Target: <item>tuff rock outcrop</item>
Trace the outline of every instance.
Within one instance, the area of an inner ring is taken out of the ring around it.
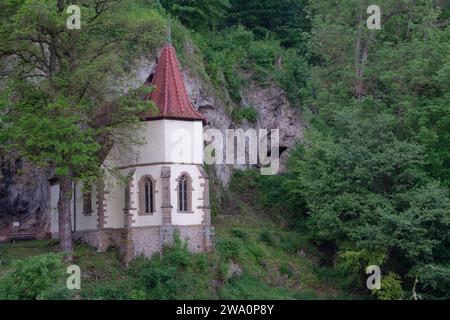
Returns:
[[[49,196],[49,186],[48,181],[49,173],[45,170],[31,166],[29,163],[20,160],[13,162],[8,161],[2,163],[0,178],[0,242],[5,239],[6,235],[12,232],[20,232],[22,231],[35,233],[42,236],[47,230],[49,225],[49,217],[47,213],[47,209]]]

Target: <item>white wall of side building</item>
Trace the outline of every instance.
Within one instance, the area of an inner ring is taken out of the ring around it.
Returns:
[[[70,207],[72,215],[72,231],[85,231],[97,229],[97,221],[98,219],[96,202],[97,192],[96,188],[94,186],[92,189],[91,203],[92,211],[89,215],[85,215],[83,211],[83,192],[81,183],[74,183],[74,192],[71,201]],[[59,197],[59,185],[55,184],[50,187],[50,211],[51,219],[50,232],[53,234],[58,232],[58,212],[57,205]],[[76,217],[74,214],[75,211]]]
[[[105,223],[103,227],[106,228],[123,228],[124,226],[125,193],[125,182],[118,178],[110,175],[107,175],[104,182],[105,198],[104,202],[105,206],[104,219]],[[124,175],[127,175],[127,172],[123,172]]]

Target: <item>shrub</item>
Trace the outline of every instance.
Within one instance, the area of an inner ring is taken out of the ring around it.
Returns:
[[[74,298],[74,296],[77,292],[78,291],[68,290],[65,283],[60,284],[52,287],[46,290],[40,292],[36,299],[39,300],[70,300]]]
[[[128,295],[128,299],[131,300],[147,300],[147,295],[145,291],[141,290],[132,290]]]
[[[175,232],[174,237],[174,243],[172,247],[168,247],[164,248],[162,258],[163,256],[163,262],[168,265],[173,266],[177,268],[186,268],[191,262],[191,254],[188,248],[187,242],[183,242],[180,237],[178,232]]]
[[[31,300],[40,298],[48,298],[55,297],[56,291],[51,291],[57,288],[58,296],[62,298],[64,289],[59,289],[64,285],[65,275],[63,265],[61,261],[61,255],[52,253],[35,256],[22,260],[13,262],[12,266],[16,269],[0,281],[0,299],[27,300]]]
[[[244,231],[238,228],[234,228],[230,230],[230,232],[233,236],[244,240],[248,239],[248,234]]]
[[[131,298],[132,288],[131,283],[126,278],[122,280],[116,280],[98,283],[92,290],[84,290],[81,292],[83,297],[87,299],[100,300],[126,300]]]
[[[246,106],[248,107],[243,107],[237,108],[233,110],[231,116],[234,122],[242,122],[244,119],[252,123],[256,122],[259,116],[258,112],[255,108],[251,106]]]
[[[450,299],[450,266],[448,265],[429,264],[428,265],[413,268],[409,276],[417,279],[418,281],[416,291],[419,299]]]
[[[259,260],[257,261],[262,261],[261,259],[265,258],[266,254],[266,250],[265,250],[264,246],[258,243],[250,243],[250,244],[246,246],[247,251],[255,258]]]
[[[402,288],[401,285],[402,282],[399,275],[395,273],[391,272],[387,275],[381,277],[381,290],[373,290],[373,294],[377,296],[378,299],[383,300],[400,300],[405,297],[405,293]]]
[[[239,256],[240,243],[238,239],[232,238],[227,238],[223,239],[219,239],[217,242],[216,247],[219,252],[224,259],[226,260],[237,259]]]
[[[292,235],[287,235],[279,234],[277,233],[276,235],[278,239],[278,243],[280,248],[284,251],[285,251],[289,253],[296,253],[300,245],[298,238]]]
[[[208,262],[207,255],[192,255],[187,248],[187,244],[182,242],[177,233],[174,237],[174,245],[165,247],[162,257],[157,253],[150,259],[139,257],[130,263],[128,272],[131,278],[130,282],[133,283],[133,289],[127,293],[129,299],[194,299],[199,298],[203,299],[209,296],[209,284],[205,281],[203,276],[208,267]]]
[[[209,266],[209,258],[207,254],[203,253],[198,253],[200,254],[196,254],[193,258],[193,267],[196,271],[203,272],[207,271]]]
[[[294,275],[294,273],[290,265],[286,263],[282,263],[279,269],[279,270],[282,275],[288,276],[286,277],[292,278]]]
[[[270,231],[264,230],[260,235],[260,240],[268,245],[272,245],[274,244],[274,240],[272,235]]]

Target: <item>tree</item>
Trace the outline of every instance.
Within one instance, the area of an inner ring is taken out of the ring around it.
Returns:
[[[223,21],[226,15],[227,11],[230,7],[229,0],[198,0],[194,1],[186,0],[160,0],[161,5],[170,13],[179,18],[182,23],[186,26],[193,29],[201,29],[207,27],[216,27],[219,23]]]
[[[444,263],[448,258],[445,250],[449,245],[448,229],[450,225],[450,200],[447,190],[443,188],[427,174],[423,168],[425,147],[398,138],[395,132],[399,121],[392,116],[383,115],[366,117],[363,111],[347,110],[339,112],[335,119],[336,131],[332,134],[316,131],[309,133],[307,147],[300,146],[299,155],[291,158],[290,171],[293,175],[286,180],[287,188],[295,200],[306,203],[307,221],[308,228],[315,242],[336,248],[337,261],[345,264],[349,258],[365,263],[359,263],[360,269],[348,269],[354,273],[363,275],[365,267],[374,259],[387,270],[407,276],[412,267],[432,263]]]
[[[254,0],[246,1],[232,0],[232,9],[229,18],[230,23],[235,24],[242,24],[255,33],[259,39],[267,37],[269,35],[273,35],[281,40],[284,47],[297,47],[302,49],[306,49],[306,36],[310,29],[310,22],[307,11],[307,1],[303,0],[272,0],[266,1]]]
[[[144,88],[130,89],[124,88],[123,77],[134,65],[138,57],[153,52],[163,42],[166,22],[155,11],[138,4],[130,6],[116,0],[105,1],[89,0],[81,2],[81,30],[69,30],[66,26],[67,15],[65,10],[69,3],[65,1],[9,0],[0,4],[0,53],[4,69],[4,88],[0,100],[0,131],[1,151],[15,157],[24,157],[38,165],[52,168],[59,180],[60,192],[58,203],[59,227],[61,250],[71,259],[72,245],[70,201],[72,194],[72,182],[77,179],[90,183],[102,175],[101,163],[117,137],[131,137],[127,133],[138,123],[138,113],[151,107],[151,103],[141,99]]]
[[[442,298],[442,288],[432,289],[429,283],[447,276],[449,239],[448,230],[450,215],[448,184],[449,145],[448,128],[450,111],[448,90],[450,41],[450,34],[444,2],[431,0],[413,1],[395,1],[387,0],[377,3],[382,9],[382,30],[368,30],[365,26],[366,10],[370,2],[350,0],[337,3],[326,1],[314,1],[309,4],[313,22],[309,48],[311,71],[306,86],[302,91],[303,108],[312,110],[311,125],[305,144],[292,154],[290,172],[293,176],[288,178],[286,184],[294,201],[305,204],[307,226],[314,240],[335,252],[334,262],[344,266],[348,260],[358,260],[360,266],[381,257],[378,262],[385,270],[399,275],[402,280],[390,277],[392,289],[412,284],[406,278],[414,276],[414,270],[428,264],[436,265],[441,272],[432,276],[423,275],[430,293]],[[352,273],[364,274],[362,268]]]

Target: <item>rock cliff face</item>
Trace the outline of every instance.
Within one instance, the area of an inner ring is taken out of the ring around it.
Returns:
[[[4,162],[2,165],[0,179],[0,242],[5,235],[11,232],[16,232],[23,231],[37,233],[42,233],[46,232],[48,226],[49,218],[47,214],[47,204],[49,197],[48,172],[38,168],[34,168],[28,163],[20,161],[14,162]],[[15,227],[13,223],[19,223]]]
[[[208,81],[203,78],[190,68],[183,68],[183,75],[188,93],[194,106],[207,117],[209,127],[218,129],[224,133],[226,129],[233,128],[280,129],[280,151],[282,163],[287,157],[289,150],[298,140],[303,138],[304,125],[298,108],[291,106],[285,93],[272,81],[262,87],[250,80],[241,93],[243,105],[250,105],[259,113],[256,121],[252,123],[245,120],[238,123],[233,121],[231,117],[231,111],[238,106],[229,99],[226,92],[222,92],[219,99],[217,92]],[[48,173],[32,167],[28,164],[19,162],[15,164],[3,164],[0,179],[0,238],[11,231],[13,222],[20,222],[20,229],[25,231],[45,231],[48,226],[47,208],[49,195]],[[140,86],[154,70],[155,60],[142,59],[139,63],[137,68],[131,72],[129,78],[124,81],[124,89]],[[226,165],[215,165],[216,175],[224,185],[228,184],[232,170],[232,166]],[[187,45],[188,54],[194,54],[195,48],[191,45]]]
[[[258,117],[256,121],[252,123],[246,120],[239,122],[234,122],[231,118],[230,114],[232,109],[238,107],[230,101],[224,102],[218,98],[209,90],[205,89],[206,84],[197,77],[192,77],[185,71],[184,76],[186,85],[191,97],[193,105],[206,116],[210,127],[222,131],[224,135],[226,129],[236,129],[241,128],[246,130],[250,128],[257,129],[279,129],[280,139],[279,151],[282,165],[280,170],[283,171],[283,163],[287,160],[288,150],[294,146],[295,142],[303,139],[305,126],[300,113],[299,108],[292,107],[284,91],[279,88],[274,81],[263,87],[251,82],[241,92],[243,106],[251,106],[257,111]],[[228,184],[231,175],[232,167],[243,167],[239,166],[215,165],[217,175],[224,185]]]

